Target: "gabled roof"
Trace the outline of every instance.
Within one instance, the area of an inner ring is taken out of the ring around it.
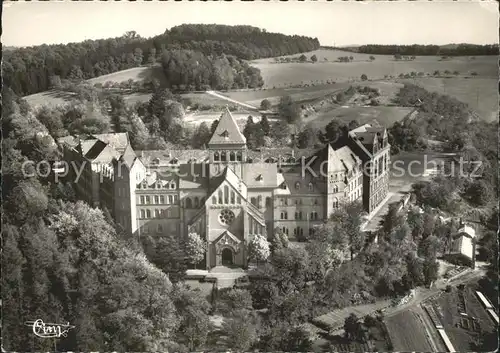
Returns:
[[[378,121],[377,123],[378,125],[365,124],[357,128],[350,131],[349,136],[359,147],[367,156],[371,158],[373,153],[373,147],[377,142],[379,138],[387,138],[387,129],[383,127],[379,126]]]
[[[327,145],[305,161],[305,165],[307,165],[317,173],[322,173],[327,170],[321,164],[328,160],[328,171],[343,171],[348,172],[354,169],[355,166],[361,164],[361,160],[348,146],[344,145],[341,147],[332,147],[332,145]],[[313,158],[315,159],[309,164],[309,161]]]
[[[465,256],[470,259],[473,259],[473,251],[474,247],[473,246],[472,239],[466,236],[462,235],[452,243],[452,246],[451,253],[460,254]]]
[[[280,183],[280,187],[284,182],[287,186],[287,190],[279,188],[275,190],[275,194],[280,195],[319,195],[324,194],[325,190],[325,183],[318,178],[314,177],[311,173],[304,173],[304,175],[300,172],[293,171],[295,172],[285,172],[281,174],[283,178],[283,183]],[[312,191],[309,187],[310,183],[312,187]]]
[[[116,150],[121,153],[123,153],[129,144],[128,134],[126,133],[110,133],[106,134],[100,134],[92,135],[92,137],[96,137],[95,138],[104,142],[109,145]]]
[[[465,235],[471,238],[475,238],[476,234],[474,229],[470,226],[468,225],[464,225],[458,230],[458,234],[466,233],[465,234]]]
[[[84,156],[90,151],[99,140],[95,139],[89,139],[87,140],[80,140],[81,152]],[[99,145],[103,146],[103,142],[101,140]]]
[[[126,163],[129,168],[132,167],[133,164],[137,157],[134,151],[131,146],[132,145],[128,145],[120,158],[120,160]]]
[[[247,187],[245,183],[235,174],[231,168],[225,167],[224,171],[216,177],[210,179],[210,190],[211,194],[209,196],[211,197],[214,193],[222,184],[222,183],[226,182],[234,188],[240,195],[243,199],[247,199]]]
[[[216,129],[209,142],[208,145],[234,144],[246,145],[246,140],[245,136],[241,133],[239,129],[236,121],[232,115],[227,107],[223,113],[220,119]]]

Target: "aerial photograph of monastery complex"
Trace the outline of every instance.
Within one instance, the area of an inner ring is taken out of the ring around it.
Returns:
[[[63,352],[72,351],[189,352],[212,351],[251,352],[494,352],[498,345],[498,22],[498,2],[445,1],[437,2],[47,2],[3,2],[2,71],[2,352]]]

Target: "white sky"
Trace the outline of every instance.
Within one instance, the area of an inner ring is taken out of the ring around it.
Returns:
[[[283,2],[272,0],[268,2],[229,2],[221,1],[213,2],[185,1],[179,2],[137,1],[103,2],[97,1],[81,2],[58,1],[38,2],[10,2],[6,0],[3,4],[3,30],[2,41],[5,46],[17,46],[77,42],[85,40],[120,36],[129,30],[135,30],[145,38],[163,33],[166,29],[184,23],[212,23],[233,25],[242,24],[264,28],[268,31],[317,37],[322,45],[381,44],[434,44],[465,43],[488,44],[498,43],[498,4],[495,0],[476,1],[462,0],[456,1],[380,2],[376,1],[364,2],[325,1]]]

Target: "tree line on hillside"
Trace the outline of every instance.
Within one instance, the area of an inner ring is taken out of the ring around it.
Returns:
[[[44,91],[50,88],[51,77],[57,76],[61,79],[83,80],[147,64],[153,64],[165,54],[175,57],[178,50],[187,51],[194,57],[199,57],[202,65],[208,60],[212,61],[215,68],[222,67],[222,71],[227,70],[227,64],[222,64],[218,61],[222,54],[244,60],[250,60],[265,57],[286,55],[315,50],[319,47],[318,39],[301,36],[291,36],[275,33],[269,33],[256,27],[244,26],[198,25],[183,25],[172,28],[161,35],[150,38],[142,38],[134,31],[129,31],[123,37],[95,40],[87,40],[82,42],[56,45],[44,45],[14,49],[3,54],[3,80],[15,93],[22,96]],[[256,70],[248,67],[240,61],[234,60],[229,64],[237,71],[235,81],[239,87],[249,87],[259,76]],[[192,67],[189,74],[181,71],[182,76],[190,77],[188,84],[196,86]],[[172,84],[186,84],[186,77],[174,79]],[[179,71],[174,69],[171,76],[179,75]]]
[[[443,170],[451,177],[445,178],[437,178],[430,182],[424,182],[417,185],[415,191],[420,201],[449,212],[459,212],[460,205],[464,200],[474,207],[480,207],[487,206],[498,192],[498,154],[497,150],[498,140],[495,124],[482,121],[471,120],[471,113],[468,105],[448,96],[429,92],[417,85],[405,84],[397,96],[397,104],[404,106],[418,106],[418,111],[414,119],[407,119],[396,123],[388,130],[392,153],[396,153],[401,150],[408,151],[428,150],[427,141],[429,137],[444,142],[444,147],[447,152],[455,152],[462,161],[461,171],[457,165],[453,173],[451,169]]]
[[[180,285],[173,285],[166,273],[149,261],[135,238],[130,237],[115,225],[108,211],[95,208],[76,200],[72,183],[55,183],[41,176],[47,171],[42,169],[35,173],[35,167],[30,165],[25,171],[35,176],[23,175],[23,163],[29,160],[35,163],[55,158],[57,153],[53,138],[25,103],[13,94],[2,91],[3,114],[2,193],[3,197],[2,268],[5,272],[1,280],[2,302],[2,351],[88,351],[95,350],[146,351],[189,351],[196,325],[208,323],[208,304],[202,295]],[[69,323],[77,328],[69,331],[67,336],[54,339],[33,339],[33,333],[24,323],[40,319],[47,323]]]
[[[499,53],[498,45],[486,45],[462,44],[445,46],[433,45],[364,45],[351,49],[359,53],[385,55],[394,55],[398,54],[402,56],[469,56],[492,55],[498,55]]]
[[[185,91],[213,89],[222,90],[226,90],[234,88],[255,88],[262,87],[264,83],[260,74],[260,70],[249,65],[244,61],[232,56],[222,54],[218,57],[210,56],[206,56],[203,52],[188,50],[171,50],[169,51],[164,51],[161,58],[161,62],[169,87],[175,90]]]

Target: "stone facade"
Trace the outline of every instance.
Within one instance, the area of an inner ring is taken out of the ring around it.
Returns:
[[[291,149],[269,150],[257,152],[247,150],[246,141],[230,112],[225,110],[206,150],[168,151],[132,151],[126,133],[111,139],[110,134],[76,138],[65,138],[60,141],[65,159],[88,165],[77,184],[78,197],[94,205],[108,208],[116,220],[125,230],[138,236],[149,235],[159,237],[167,233],[183,238],[190,232],[196,232],[208,242],[205,264],[207,269],[222,265],[247,266],[246,246],[255,234],[268,236],[278,228],[292,240],[302,240],[346,202],[361,201],[367,213],[371,211],[387,196],[389,149],[386,130],[379,126],[365,125],[350,132],[343,143],[336,146],[330,145],[303,158]]]

